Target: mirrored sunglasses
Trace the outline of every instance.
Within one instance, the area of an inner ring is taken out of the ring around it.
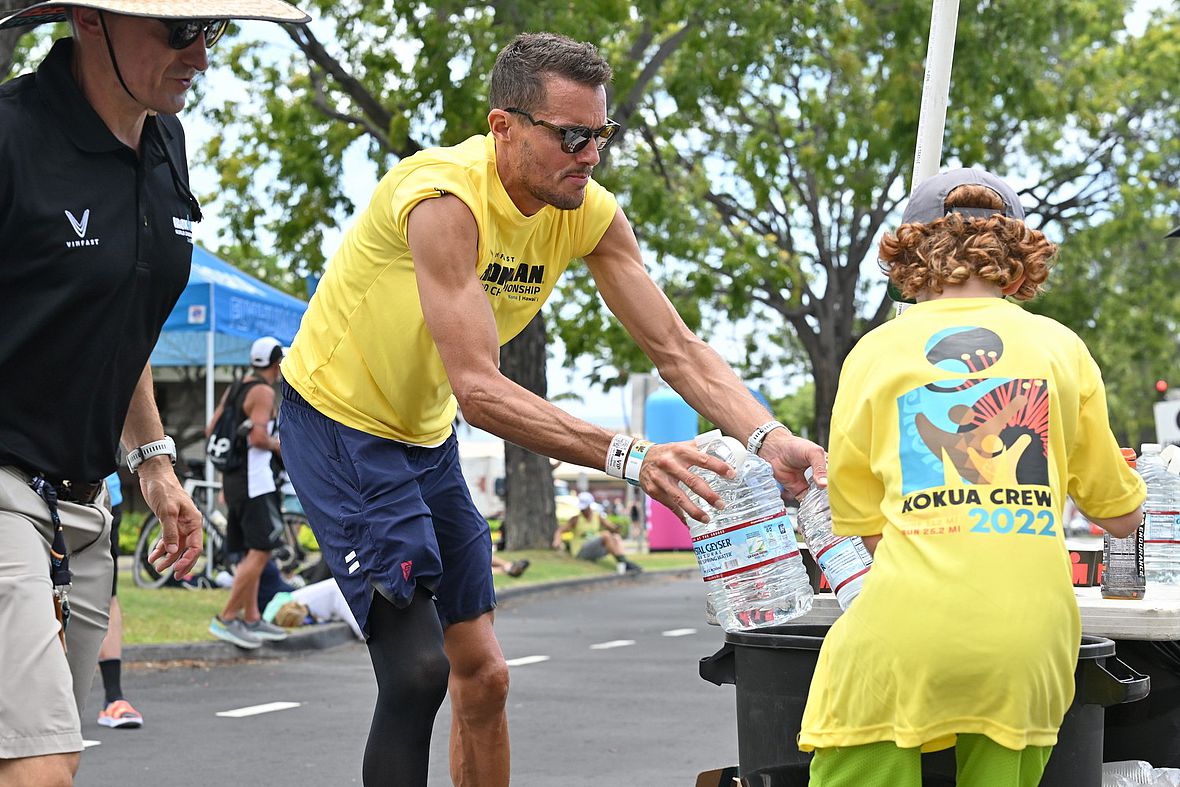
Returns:
[[[229,19],[194,19],[166,20],[160,19],[161,23],[167,27],[169,36],[168,42],[170,47],[175,50],[184,50],[193,44],[203,32],[206,49],[211,48],[225,33],[229,23]]]
[[[535,126],[542,126],[555,132],[561,136],[561,149],[568,154],[574,154],[582,150],[591,140],[595,141],[597,150],[602,151],[608,146],[622,126],[608,119],[602,127],[595,129],[585,126],[563,127],[541,120],[536,119],[529,113],[518,108],[508,107],[504,111],[525,117]]]

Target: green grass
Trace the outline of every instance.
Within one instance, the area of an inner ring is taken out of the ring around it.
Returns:
[[[195,590],[167,588],[147,590],[136,587],[129,573],[120,574],[118,596],[124,610],[124,644],[148,644],[197,641],[212,639],[207,631],[210,618],[221,611],[228,596],[228,589]],[[614,558],[606,557],[594,563],[574,559],[567,554],[548,550],[527,550],[512,552],[496,552],[497,556],[509,562],[523,558],[530,560],[530,568],[519,579],[497,574],[493,580],[498,589],[517,587],[573,578],[612,575],[616,571]],[[628,555],[629,559],[650,570],[696,567],[693,552],[659,552],[650,554]]]
[[[207,631],[211,617],[221,612],[230,592],[226,589],[190,590],[176,588],[142,589],[135,586],[129,573],[121,573],[119,578],[118,597],[123,610],[125,644],[150,644],[170,642],[184,642],[211,639]]]

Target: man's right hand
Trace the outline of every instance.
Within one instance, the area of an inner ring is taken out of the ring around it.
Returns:
[[[649,449],[640,469],[640,485],[644,492],[668,508],[683,522],[686,516],[700,522],[709,522],[709,515],[692,501],[680,484],[682,483],[716,510],[725,506],[720,497],[706,482],[691,470],[695,467],[708,469],[726,478],[735,477],[735,471],[727,463],[700,450],[694,441],[655,444]]]

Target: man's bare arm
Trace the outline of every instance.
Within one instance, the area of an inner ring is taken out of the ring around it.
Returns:
[[[477,226],[467,206],[456,197],[446,196],[421,202],[410,214],[408,235],[424,317],[442,359],[450,384],[468,423],[538,453],[587,467],[603,467],[613,433],[576,418],[505,377],[499,370],[499,341],[492,310],[476,274]],[[682,509],[695,518],[707,520],[707,514],[691,503],[676,483],[683,482],[711,503],[721,502],[707,485],[687,469],[694,464],[728,475],[727,465],[698,451],[690,442],[659,446],[642,465],[649,477],[640,479],[645,491],[675,510]]]

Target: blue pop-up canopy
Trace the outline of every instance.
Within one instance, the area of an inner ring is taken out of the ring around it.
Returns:
[[[214,367],[221,365],[244,366],[249,364],[249,349],[254,339],[272,335],[284,345],[291,345],[307,306],[305,302],[240,271],[199,246],[194,246],[189,282],[167,320],[151,357],[152,366],[204,366],[206,370],[206,424],[211,420],[214,409]],[[212,465],[206,464],[206,480],[213,479]]]
[[[189,282],[163,327],[163,332],[151,357],[152,366],[193,366],[248,365],[250,344],[261,336],[273,336],[286,346],[292,342],[307,304],[235,268],[199,246],[194,246]]]

